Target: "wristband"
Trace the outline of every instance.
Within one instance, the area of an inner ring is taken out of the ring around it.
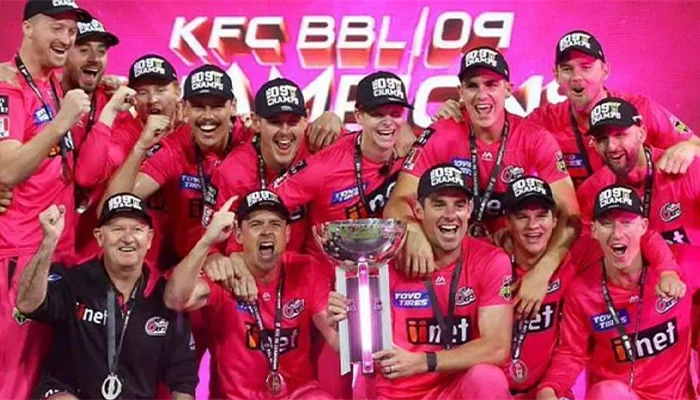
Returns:
[[[437,368],[437,357],[435,352],[426,352],[426,360],[428,372],[435,372]]]

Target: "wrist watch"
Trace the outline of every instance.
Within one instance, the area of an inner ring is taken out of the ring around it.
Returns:
[[[428,372],[435,372],[437,368],[437,357],[435,352],[426,352],[426,360]]]

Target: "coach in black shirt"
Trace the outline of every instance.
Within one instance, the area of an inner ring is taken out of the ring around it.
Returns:
[[[44,237],[40,248],[22,275],[17,296],[17,308],[30,319],[52,324],[54,329],[54,341],[51,355],[44,369],[44,374],[34,394],[38,398],[59,397],[63,399],[82,398],[114,400],[156,398],[158,382],[164,382],[170,389],[174,399],[192,399],[197,385],[197,367],[190,343],[190,329],[188,320],[165,307],[163,300],[165,281],[143,264],[153,236],[152,223],[141,198],[123,193],[112,196],[104,203],[99,227],[93,232],[104,253],[103,257],[69,269],[49,263],[64,227],[65,213],[63,206],[53,205],[39,215]]]

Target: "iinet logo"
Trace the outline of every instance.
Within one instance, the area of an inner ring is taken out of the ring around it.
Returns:
[[[89,308],[85,305],[80,303],[76,303],[77,307],[76,315],[79,320],[86,321],[98,325],[106,325],[107,311],[97,311]]]

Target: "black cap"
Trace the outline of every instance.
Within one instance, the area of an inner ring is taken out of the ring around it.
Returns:
[[[460,71],[458,76],[461,81],[465,79],[465,76],[470,76],[477,70],[482,68],[490,70],[502,76],[505,80],[509,81],[510,78],[509,67],[503,55],[495,49],[488,47],[479,47],[469,51],[462,56],[460,67]]]
[[[379,71],[366,76],[359,81],[357,88],[356,103],[355,101],[356,108],[371,109],[388,104],[397,104],[407,108],[413,108],[408,101],[407,92],[403,81],[396,75],[392,73],[383,71]]]
[[[145,202],[141,198],[130,193],[119,193],[109,197],[103,205],[99,221],[99,226],[102,226],[114,218],[121,216],[129,216],[145,220],[148,224],[148,225],[152,227],[152,220],[147,211]]]
[[[297,84],[288,79],[282,78],[278,78],[265,82],[257,92],[255,98],[255,113],[261,117],[265,118],[269,118],[284,112],[290,112],[305,117],[307,116],[304,97],[302,91]]]
[[[418,188],[418,199],[421,200],[436,192],[446,189],[456,189],[462,191],[471,198],[471,191],[468,186],[466,174],[460,169],[450,164],[445,163],[436,165],[424,172],[419,181]]]
[[[63,13],[70,12],[75,13],[79,22],[89,22],[93,17],[85,10],[79,7],[74,0],[28,0],[25,6],[23,20],[27,20],[36,15],[41,14],[50,16]]]
[[[159,55],[153,54],[148,54],[137,59],[130,68],[129,73],[129,86],[133,88],[137,81],[141,79],[151,79],[158,80],[169,83],[177,80],[177,75],[174,68],[166,59]]]
[[[520,209],[524,206],[533,202],[541,205],[548,209],[553,209],[556,205],[551,188],[544,180],[534,176],[524,176],[517,179],[510,184],[507,189],[503,200],[505,209],[507,213],[511,213]]]
[[[103,24],[97,19],[93,18],[90,22],[78,22],[77,25],[78,31],[76,39],[76,43],[80,43],[91,40],[100,41],[104,43],[108,48],[119,44],[119,39],[114,34],[107,32]]]
[[[604,214],[612,210],[620,210],[629,212],[643,217],[643,209],[642,202],[635,190],[627,186],[621,185],[611,185],[604,188],[596,195],[593,213],[593,219],[597,220]]]
[[[203,65],[193,70],[186,78],[184,88],[183,99],[187,99],[201,95],[211,95],[231,100],[235,98],[233,91],[233,87],[231,79],[227,73],[222,69],[213,65]]]
[[[618,126],[626,128],[631,126],[640,124],[642,118],[639,114],[635,106],[628,102],[622,99],[613,97],[609,97],[598,102],[593,108],[589,117],[589,126],[588,135],[595,135],[602,127],[609,126]]]
[[[237,212],[237,216],[239,224],[249,215],[256,210],[265,209],[276,212],[287,221],[289,221],[290,213],[278,195],[271,191],[262,189],[250,192],[239,206]]]
[[[557,65],[565,58],[572,49],[589,55],[604,62],[605,62],[605,59],[602,47],[596,38],[588,32],[577,30],[563,35],[559,40],[557,44],[555,61]]]

